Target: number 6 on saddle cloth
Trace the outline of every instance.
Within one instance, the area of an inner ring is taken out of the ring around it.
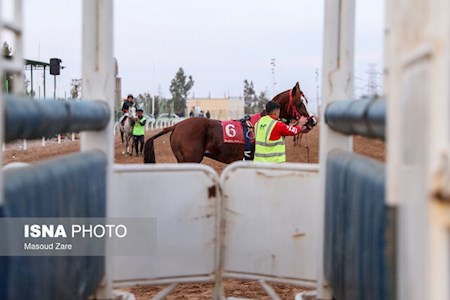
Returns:
[[[252,144],[254,141],[254,125],[258,122],[261,117],[259,113],[251,116],[247,115],[239,120],[233,120],[221,121],[222,125],[223,133],[224,143],[236,143],[245,145],[244,154],[244,160],[251,160],[251,156]]]

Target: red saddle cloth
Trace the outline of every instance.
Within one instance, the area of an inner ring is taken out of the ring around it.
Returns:
[[[227,121],[222,121],[223,137],[225,143],[232,143],[245,144],[244,130],[242,124],[240,120],[229,120]],[[261,117],[260,113],[251,116],[249,121],[253,128],[256,123]],[[254,142],[254,135],[252,130],[249,135],[250,135],[251,142]]]

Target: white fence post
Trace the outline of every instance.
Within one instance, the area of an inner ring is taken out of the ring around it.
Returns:
[[[113,1],[107,0],[83,0],[82,53],[82,58],[83,98],[101,100],[107,102],[110,107],[111,117],[108,124],[105,129],[99,131],[81,132],[81,151],[96,149],[102,150],[107,155],[107,167],[106,182],[107,216],[110,215],[110,208],[112,171],[114,155],[114,138],[113,133],[114,117],[113,119],[114,105],[115,85],[113,47]],[[111,272],[111,266],[109,252],[110,247],[106,244],[105,271],[105,277],[96,295],[98,299],[112,299]]]
[[[325,3],[325,18],[323,51],[322,106],[322,111],[321,115],[323,116],[326,105],[332,101],[350,99],[353,95],[353,85],[354,45],[355,7],[355,0],[327,0]],[[327,153],[332,149],[338,148],[343,150],[352,151],[352,138],[333,131],[327,127],[323,117],[321,118],[320,135],[320,188],[318,224],[318,230],[319,234],[318,239],[318,299],[332,299],[331,291],[324,277],[324,262],[323,258],[324,248],[325,184]]]
[[[389,46],[388,107],[389,114],[388,131],[388,155],[392,155],[395,161],[388,157],[388,199],[398,205],[397,222],[397,252],[398,286],[397,299],[403,300],[430,299],[450,299],[450,198],[446,189],[448,185],[450,145],[450,83],[450,2],[446,0],[410,0],[406,6],[406,1],[386,1],[391,14],[396,14],[390,20]]]
[[[3,40],[3,31],[8,31],[13,33],[14,41],[13,39],[14,47],[14,55],[12,60],[6,63],[3,57],[0,57],[0,75],[3,79],[4,72],[10,72],[14,74],[13,84],[14,82],[13,91],[16,94],[21,94],[23,90],[23,46],[23,1],[21,0],[12,1],[14,13],[13,21],[9,21],[9,26],[5,26],[5,23],[3,19],[2,10],[0,10],[0,40]],[[0,121],[3,129],[4,117],[4,100],[3,93],[0,93]],[[0,207],[4,201],[3,196],[3,183],[2,168],[0,168],[0,192]],[[0,130],[0,142],[3,146],[3,150],[5,150],[4,139],[4,134],[3,130]],[[2,166],[3,159],[1,154],[0,159],[0,166]],[[0,3],[2,7],[4,3]]]
[[[46,145],[46,141],[45,137],[42,137],[42,146],[45,147]]]
[[[4,116],[4,101],[3,92],[0,92],[0,124],[4,124],[5,121]],[[3,184],[3,168],[0,168],[0,207],[2,206],[4,201]],[[4,130],[0,130],[0,143],[2,144],[2,148],[3,152],[5,151],[4,132]],[[3,61],[4,59],[2,54],[0,57],[0,78],[3,78],[4,72],[3,65]],[[0,29],[0,41],[4,40],[3,39],[3,30],[2,26]],[[0,166],[3,166],[3,153],[1,153],[0,158]],[[3,23],[2,22],[3,16],[1,10],[0,12],[0,27]],[[2,128],[4,128],[3,125]],[[1,2],[0,5],[2,4]]]

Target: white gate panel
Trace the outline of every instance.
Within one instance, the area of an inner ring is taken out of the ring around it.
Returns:
[[[262,164],[237,162],[226,168],[221,177],[221,185],[223,192],[225,221],[226,225],[224,238],[225,250],[224,262],[225,277],[236,277],[252,279],[261,279],[305,285],[315,285],[317,277],[317,260],[318,256],[316,239],[318,235],[317,224],[319,187],[318,166],[307,164]]]
[[[187,281],[194,280],[214,280],[213,274],[217,266],[216,244],[218,229],[218,212],[220,193],[218,176],[212,168],[197,164],[179,164],[173,165],[133,165],[115,166],[113,178],[113,199],[110,205],[109,210],[111,217],[155,217],[157,221],[157,228],[156,255],[150,256],[121,256],[113,257],[113,279],[117,286],[137,284]]]

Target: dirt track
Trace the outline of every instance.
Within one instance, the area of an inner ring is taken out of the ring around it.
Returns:
[[[4,153],[4,164],[17,161],[28,162],[34,162],[52,158],[69,153],[79,151],[80,144],[78,140],[74,141],[63,140],[61,144],[57,144],[53,141],[51,145],[44,147],[41,146],[41,140],[37,141],[30,141],[26,151],[20,150],[21,143],[17,142],[12,144],[8,144]],[[360,137],[354,137],[354,151],[379,160],[384,161],[385,157],[384,144],[382,141],[372,140]],[[176,163],[176,159],[172,153],[169,143],[170,134],[158,138],[155,142],[155,153],[157,163]],[[290,162],[297,162],[308,163],[307,149],[305,149],[306,139],[304,136],[302,142],[302,147],[294,146],[292,137],[286,138],[287,160]],[[316,128],[308,134],[310,154],[310,163],[318,163],[319,141],[319,128]],[[121,154],[121,147],[119,135],[115,137],[115,163],[123,164],[134,163],[142,163],[142,157],[132,157]],[[219,173],[225,168],[225,164],[206,158],[201,162],[210,166]],[[151,131],[146,133],[146,139],[150,136],[159,131]]]
[[[4,154],[4,164],[16,161],[29,162],[33,162],[56,157],[56,156],[79,151],[79,140],[73,141],[64,140],[61,144],[56,144],[53,140],[52,145],[41,147],[41,141],[33,141],[29,142],[29,150],[25,151],[19,149],[21,144],[17,143],[8,145]],[[235,297],[257,299],[270,299],[256,281],[225,280],[225,292],[227,297]],[[212,284],[203,283],[181,284],[167,299],[211,299],[211,294]],[[385,157],[384,143],[359,137],[355,137],[354,142],[354,151],[374,158],[380,160],[384,161]],[[157,163],[176,163],[169,144],[169,133],[155,141],[155,153]],[[307,151],[304,147],[307,139],[303,138],[302,147],[294,147],[292,137],[286,138],[287,152],[287,161],[308,163]],[[318,163],[319,141],[319,129],[317,128],[308,134],[310,154],[310,163]],[[118,136],[116,136],[115,143],[115,162],[120,164],[137,163],[142,163],[142,157],[133,157],[122,155],[120,142]],[[154,286],[152,287],[138,287],[127,289],[137,296],[137,300],[149,299],[164,287],[160,286]],[[301,292],[301,288],[278,284],[271,284],[282,299],[293,299],[296,293]],[[211,166],[219,173],[225,168],[225,164],[206,158],[202,163]],[[153,134],[158,131],[155,131],[146,133],[146,138]]]

